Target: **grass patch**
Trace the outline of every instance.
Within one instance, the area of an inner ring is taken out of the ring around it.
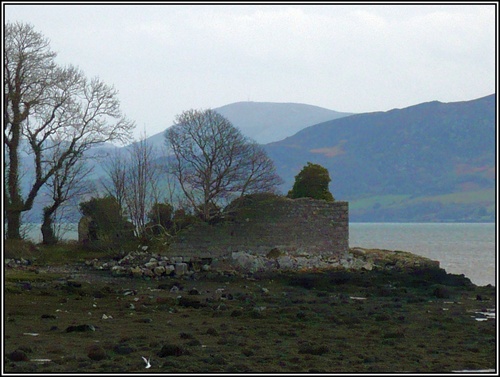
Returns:
[[[16,259],[20,260],[22,258],[30,261],[37,265],[58,265],[71,264],[93,259],[110,259],[118,256],[120,253],[113,249],[91,250],[75,241],[71,241],[61,242],[55,245],[51,245],[35,244],[31,241],[19,240],[4,240],[4,257],[7,259]],[[136,246],[130,250],[135,250]]]

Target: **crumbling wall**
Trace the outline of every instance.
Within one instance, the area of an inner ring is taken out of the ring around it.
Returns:
[[[349,230],[348,225],[348,203],[339,201],[331,202],[306,198],[294,199],[271,195],[250,195],[235,202],[228,210],[230,216],[226,221],[211,225],[204,223],[196,225],[180,233],[169,249],[169,255],[189,255],[214,258],[229,257],[236,252],[243,252],[258,256],[268,256],[275,259],[281,255],[312,257],[319,257],[323,259],[339,259],[345,257],[348,251]]]

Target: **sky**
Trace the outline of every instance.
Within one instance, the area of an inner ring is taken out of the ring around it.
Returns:
[[[324,2],[311,5],[305,3],[225,4],[174,4],[170,2],[93,4],[81,2],[76,4],[3,2],[4,22],[28,22],[47,38],[59,64],[78,66],[88,78],[97,77],[118,90],[122,111],[136,123],[135,138],[150,136],[163,131],[174,123],[176,116],[189,109],[212,109],[240,101],[292,103],[303,103],[342,112],[361,113],[402,108],[430,101],[452,102],[476,99],[496,92],[496,2],[483,2],[479,5],[458,3],[417,5],[409,4],[341,4]]]

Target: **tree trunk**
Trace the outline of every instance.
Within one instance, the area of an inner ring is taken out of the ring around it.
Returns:
[[[54,206],[44,208],[43,222],[41,226],[41,229],[43,240],[42,239],[43,244],[52,245],[57,244],[58,240],[55,234],[53,226],[53,221],[52,217],[55,211]]]
[[[21,220],[21,215],[24,205],[20,192],[19,183],[19,160],[18,151],[20,138],[19,111],[14,111],[15,117],[15,121],[12,125],[12,137],[10,141],[6,143],[9,150],[9,162],[7,180],[7,193],[8,193],[6,202],[7,232],[7,239],[22,239],[20,232]]]
[[[20,232],[21,220],[21,212],[19,211],[8,211],[6,212],[7,222],[7,239],[18,239],[18,240],[22,239]]]

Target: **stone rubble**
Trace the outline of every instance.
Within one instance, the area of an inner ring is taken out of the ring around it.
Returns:
[[[273,249],[267,255],[250,251],[234,251],[228,256],[219,258],[187,256],[168,256],[152,253],[144,246],[139,246],[137,250],[129,253],[119,260],[109,260],[105,261],[96,259],[85,261],[86,266],[99,270],[107,270],[114,276],[147,277],[151,278],[172,277],[191,278],[195,273],[210,272],[222,274],[237,274],[244,275],[249,273],[281,271],[303,271],[322,270],[336,268],[370,271],[376,269],[395,269],[406,270],[428,268],[439,268],[439,262],[415,255],[409,252],[375,249],[351,248],[342,256],[309,254],[303,251],[288,251]],[[23,259],[5,259],[5,265],[9,268],[29,268],[33,262]]]
[[[148,252],[146,247],[140,245],[137,251],[131,252],[118,261],[113,260],[105,261],[95,259],[84,262],[88,266],[100,270],[109,270],[113,276],[121,276],[144,277],[157,278],[166,276],[179,277],[188,277],[199,271],[210,271],[210,266],[212,262],[212,258],[205,258],[185,257],[181,256],[171,257],[164,256]]]

